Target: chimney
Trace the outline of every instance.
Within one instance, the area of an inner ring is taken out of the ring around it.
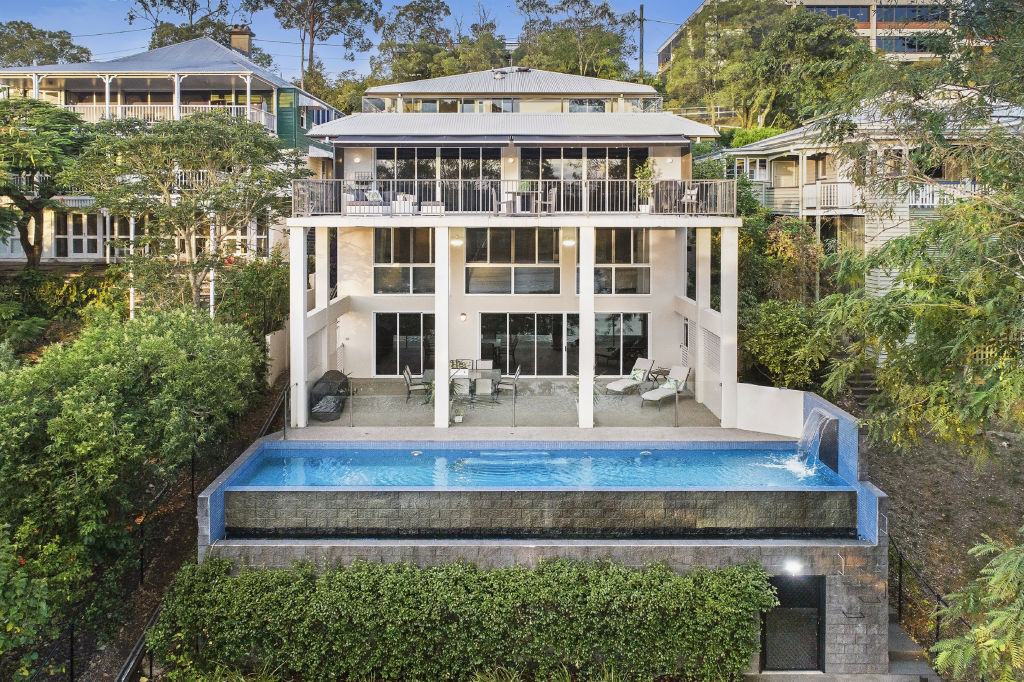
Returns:
[[[236,24],[229,27],[230,44],[232,48],[248,56],[251,54],[251,42],[254,34],[246,24]]]

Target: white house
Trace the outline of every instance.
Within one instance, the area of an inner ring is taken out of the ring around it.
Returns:
[[[737,219],[734,180],[691,180],[690,143],[717,135],[711,127],[660,111],[660,98],[650,86],[514,67],[368,89],[362,112],[314,127],[308,135],[335,148],[337,177],[294,182],[293,217],[287,220],[293,254],[300,252],[313,233],[315,275],[309,278],[306,259],[292,258],[291,343],[293,426],[306,425],[309,387],[326,369],[341,369],[354,378],[399,377],[407,365],[414,376],[428,370],[445,377],[453,359],[488,360],[506,376],[579,378],[578,426],[593,427],[594,377],[628,375],[637,357],[690,368],[695,397],[728,427],[736,421]],[[448,427],[448,384],[436,381],[434,426]]]

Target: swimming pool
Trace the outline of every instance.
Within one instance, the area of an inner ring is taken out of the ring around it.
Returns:
[[[793,443],[756,443],[727,449],[683,447],[677,444],[654,446],[626,444],[576,445],[493,445],[466,447],[453,443],[414,447],[404,446],[348,448],[337,444],[330,448],[297,445],[284,449],[268,447],[230,484],[232,488],[270,488],[425,489],[444,490],[465,489],[554,490],[627,489],[785,489],[847,487],[846,482],[836,473],[816,460],[798,455]]]

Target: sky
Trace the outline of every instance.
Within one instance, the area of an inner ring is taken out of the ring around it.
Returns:
[[[107,60],[145,50],[149,39],[149,30],[140,30],[141,24],[130,25],[125,18],[131,0],[0,0],[0,21],[25,20],[40,28],[71,31],[76,42],[92,50],[94,60]],[[656,69],[657,48],[676,28],[674,24],[661,22],[681,22],[699,5],[699,0],[646,0],[644,4],[645,22],[644,68],[647,73]],[[282,76],[291,79],[298,76],[300,48],[296,32],[282,29],[270,10],[253,16],[252,27],[255,34],[255,44],[271,54]],[[369,54],[357,54],[355,60],[345,60],[342,47],[317,47],[317,53],[331,74],[351,68],[361,74],[369,71]],[[513,0],[495,0],[484,4],[497,21],[499,34],[504,34],[508,40],[514,40],[521,25]],[[452,9],[452,18],[463,16],[463,25],[468,27],[476,16],[477,0],[447,0]],[[612,7],[621,12],[638,11],[640,3],[627,0],[611,0]],[[384,0],[385,11],[408,0]]]

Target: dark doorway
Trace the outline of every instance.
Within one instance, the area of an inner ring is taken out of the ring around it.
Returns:
[[[771,671],[813,670],[824,671],[825,597],[825,576],[776,576],[771,579],[772,585],[777,588],[780,605],[765,615],[763,619],[761,665],[762,670]]]

